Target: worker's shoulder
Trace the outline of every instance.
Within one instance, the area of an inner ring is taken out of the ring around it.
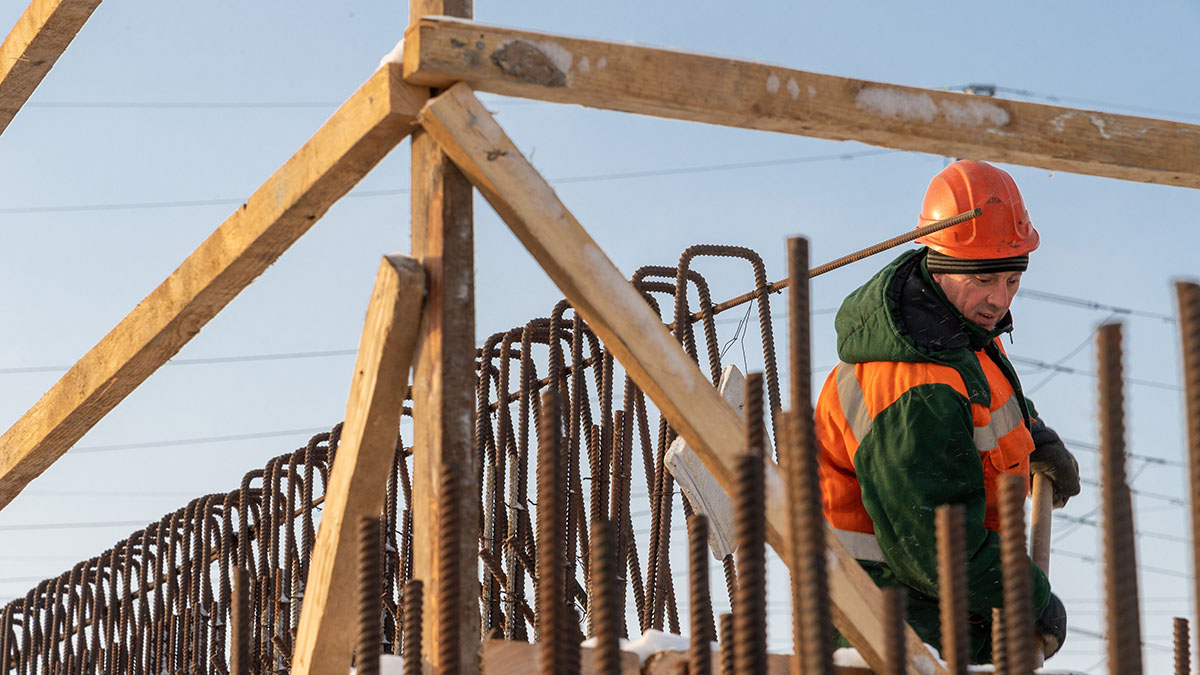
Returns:
[[[856,364],[841,364],[839,368],[851,367],[855,369],[855,375],[873,410],[880,411],[898,400],[906,393],[918,387],[930,389],[930,394],[937,396],[934,392],[941,391],[951,397],[950,391],[965,399],[969,398],[963,377],[956,369],[950,366],[929,361],[908,362],[904,361],[869,361]]]

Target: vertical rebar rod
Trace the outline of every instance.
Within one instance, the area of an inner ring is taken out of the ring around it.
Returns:
[[[1138,585],[1131,497],[1126,480],[1125,465],[1126,456],[1124,411],[1122,329],[1120,324],[1105,324],[1100,327],[1097,338],[1099,373],[1100,450],[1106,602],[1107,606],[1108,664],[1111,671],[1125,675],[1139,675],[1142,671],[1140,622],[1138,608]]]
[[[720,652],[720,675],[736,675],[735,642],[735,635],[734,616],[730,613],[720,614],[719,620],[720,640],[719,646]]]
[[[438,582],[436,590],[435,614],[437,623],[437,643],[435,647],[438,652],[437,675],[458,675],[460,668],[459,650],[460,628],[458,620],[460,592],[458,581],[459,573],[459,563],[457,552],[460,530],[456,468],[446,464],[440,476],[441,489],[437,505],[438,512],[437,553]]]
[[[1173,620],[1174,654],[1175,675],[1190,675],[1190,667],[1189,623],[1186,618],[1176,617]]]
[[[617,586],[618,561],[617,557],[615,524],[608,520],[593,520],[591,524],[591,595],[588,601],[596,643],[594,651],[594,672],[598,675],[620,675],[619,626],[619,616],[623,609],[618,603]]]
[[[964,546],[965,527],[963,506],[959,504],[939,506],[936,513],[936,522],[938,553],[938,570],[942,657],[946,663],[948,672],[952,675],[963,675],[967,674],[969,645],[968,630],[968,612],[966,586],[966,564]]]
[[[745,429],[747,450],[738,458],[737,495],[735,513],[738,575],[739,583],[734,603],[736,665],[739,673],[766,673],[765,566],[765,503],[763,450],[764,444],[762,374],[752,373],[746,377]]]
[[[1036,637],[1033,624],[1031,564],[1027,552],[1024,512],[1024,506],[1028,482],[1028,477],[1012,474],[1000,475],[1000,511],[1001,555],[1003,570],[1003,595],[1006,621],[1005,628],[1007,659],[1010,672],[1016,675],[1029,675],[1035,667],[1033,661]]]
[[[616,592],[619,606],[623,608],[626,602],[626,594],[628,542],[624,526],[629,504],[622,496],[627,492],[622,489],[622,482],[627,480],[629,463],[628,458],[631,449],[626,445],[627,437],[623,432],[625,428],[625,411],[616,409],[614,416],[611,450],[611,481],[610,518],[614,527],[614,543],[619,566],[618,571]],[[623,638],[629,637],[623,611],[617,618],[619,635]],[[645,612],[644,599],[635,595],[637,615],[641,624]]]
[[[381,610],[382,576],[380,560],[380,519],[365,516],[360,518],[358,526],[358,608],[357,645],[355,661],[356,675],[380,675],[381,626],[380,622]]]
[[[991,649],[994,675],[1010,675],[1010,671],[1007,656],[1007,635],[1004,610],[1000,608],[993,608],[992,613],[991,638]]]
[[[826,565],[825,528],[822,512],[816,441],[813,427],[808,240],[801,236],[788,239],[789,293],[789,354],[791,411],[783,416],[783,439],[779,439],[780,453],[785,465],[791,547],[788,551],[793,611],[793,648],[792,673],[811,675],[830,675],[833,670],[832,655],[828,647],[831,643],[829,598]]]
[[[1187,437],[1193,573],[1193,595],[1195,616],[1200,617],[1200,569],[1200,284],[1183,281],[1175,283],[1178,302],[1185,399],[1185,421]]]
[[[691,631],[688,667],[690,675],[712,675],[712,659],[711,644],[714,638],[711,632],[711,618],[712,612],[709,579],[709,552],[708,548],[709,526],[707,517],[701,514],[693,514],[688,520],[690,592],[690,627]]]
[[[231,652],[231,675],[251,675],[251,627],[252,617],[250,613],[250,590],[248,573],[243,565],[237,564],[234,571],[234,581],[232,595],[232,608],[231,615],[233,648]]]
[[[563,472],[560,451],[561,426],[559,394],[552,388],[543,395],[538,429],[537,484],[537,570],[538,632],[541,645],[540,668],[543,674],[572,675],[579,672],[578,629],[570,616],[564,572],[564,548],[568,543],[564,538]]]
[[[422,675],[423,669],[422,640],[423,582],[418,579],[411,579],[406,583],[403,593],[403,639],[404,675]]]
[[[891,586],[882,589],[884,598],[884,618],[885,632],[884,651],[886,666],[885,675],[904,675],[907,671],[906,644],[906,635],[907,593],[904,586]]]

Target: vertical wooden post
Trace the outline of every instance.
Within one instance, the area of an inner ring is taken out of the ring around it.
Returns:
[[[429,286],[418,344],[413,383],[414,437],[414,578],[424,580],[426,588],[436,590],[424,605],[424,653],[432,660],[436,672],[441,672],[439,641],[438,608],[451,602],[458,609],[459,663],[462,673],[480,672],[480,622],[475,560],[480,488],[474,481],[479,458],[474,455],[473,432],[475,372],[472,187],[426,132],[419,130],[412,137],[411,183],[412,255],[425,264]],[[457,514],[462,535],[456,548],[458,584],[439,583],[436,537],[439,530],[436,506],[441,490],[438,481],[446,466],[453,466],[458,485]],[[426,14],[472,18],[473,0],[410,0],[410,25]]]

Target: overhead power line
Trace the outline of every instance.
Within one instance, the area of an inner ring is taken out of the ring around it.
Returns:
[[[327,350],[325,351],[287,352],[252,355],[239,355],[220,357],[181,359],[172,359],[164,365],[171,366],[194,365],[297,359],[355,355],[357,350]],[[49,365],[47,366],[36,366],[0,368],[0,375],[7,374],[21,374],[47,372],[64,372],[72,366],[60,365]]]
[[[1094,310],[1105,311],[1116,314],[1158,319],[1170,323],[1176,323],[1176,317],[1166,314],[1131,308],[1116,306],[1076,297],[1022,288],[1015,297],[1021,297]]]
[[[325,431],[328,431],[328,427],[294,429],[238,434],[178,439],[106,445],[82,446],[71,449],[67,455],[89,453],[119,451],[137,449],[191,445],[280,437],[284,436],[311,435]]]
[[[1013,362],[1041,370],[1048,370],[1094,378],[1098,377],[1096,373],[1086,370],[1075,368],[1057,363],[1052,363],[1036,359],[1009,354],[1008,358]],[[1173,384],[1137,378],[1125,377],[1124,383],[1155,388],[1171,391],[1183,391],[1182,386]]]

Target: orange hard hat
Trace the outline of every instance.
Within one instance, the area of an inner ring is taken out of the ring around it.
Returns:
[[[960,160],[949,165],[933,178],[925,194],[918,227],[959,214],[977,207],[982,208],[982,216],[917,239],[916,242],[948,256],[967,259],[985,259],[1006,258],[1028,254],[1038,247],[1041,238],[1031,223],[1020,193],[1013,178],[1005,171],[982,161]]]

